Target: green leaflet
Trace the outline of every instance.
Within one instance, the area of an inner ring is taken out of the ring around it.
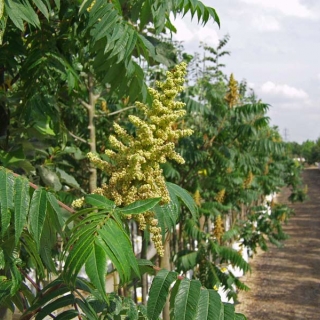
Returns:
[[[17,245],[18,242],[24,226],[25,226],[30,201],[29,188],[29,183],[27,179],[21,178],[20,177],[15,179],[15,183],[14,208],[15,206],[14,215],[15,237],[15,244]]]
[[[116,222],[112,219],[108,219],[101,229],[98,230],[98,233],[103,241],[98,242],[106,252],[107,256],[111,259],[118,271],[122,283],[128,281],[131,275],[131,270],[133,270],[136,275],[139,275],[139,270],[136,259],[133,252],[130,240],[124,229]]]
[[[187,207],[190,211],[194,219],[197,219],[198,211],[197,205],[191,195],[184,189],[177,185],[172,183],[166,182],[167,187],[170,193],[174,193],[177,197],[181,199],[181,200]]]
[[[0,198],[1,220],[1,236],[3,237],[9,226],[10,222],[11,214],[10,210],[13,209],[14,187],[14,178],[13,174],[9,171],[2,167],[0,167]]]
[[[94,242],[92,249],[92,250],[86,262],[85,267],[86,272],[88,275],[93,284],[99,291],[100,292],[105,295],[106,294],[105,287],[106,281],[105,277],[107,270],[107,257],[105,252],[100,246],[95,243]]]
[[[12,285],[10,291],[10,295],[12,296],[16,294],[16,293],[19,289],[22,281],[22,277],[15,263],[13,261],[10,265],[10,272],[12,281]]]
[[[235,316],[235,320],[247,320],[247,317],[245,315],[238,313],[236,313]]]
[[[34,239],[38,248],[40,247],[40,241],[42,230],[44,223],[47,211],[47,201],[46,192],[44,189],[40,188],[36,190],[35,190],[32,197],[31,202],[31,204],[29,212],[29,228],[34,237]]]
[[[233,304],[228,303],[224,303],[224,320],[234,320],[235,318],[235,308]]]
[[[80,238],[72,239],[75,243],[71,249],[65,263],[65,269],[64,267],[65,277],[66,281],[74,282],[81,268],[87,260],[92,250],[94,239],[93,230],[90,228],[84,232]]]
[[[41,295],[40,295],[35,299],[33,301],[32,305],[27,309],[23,315],[29,315],[31,314],[40,307],[49,304],[51,300],[54,300],[59,297],[64,295],[69,292],[70,292],[70,288],[64,285],[62,285],[60,278],[58,281],[56,280],[50,283],[50,285],[46,287],[41,291]]]
[[[198,261],[198,251],[183,250],[183,251],[178,253],[177,264],[176,262],[177,268],[177,270],[186,272],[187,271],[192,269],[197,265]]]
[[[250,270],[250,266],[237,251],[230,247],[224,246],[220,246],[215,243],[212,242],[212,250],[213,254],[218,253],[224,260],[229,261],[234,265],[246,272]]]
[[[34,239],[27,231],[23,231],[22,235],[21,236],[21,241],[23,244],[25,249],[29,255],[33,264],[34,264],[40,277],[44,277],[45,273],[45,269],[41,259],[39,253],[37,246]]]
[[[202,289],[200,293],[200,296],[198,305],[197,314],[195,319],[200,320],[204,319],[217,320],[223,320],[224,318],[224,308],[223,304],[219,295],[216,291],[212,290]]]
[[[12,280],[1,280],[0,283],[0,304],[2,304],[9,296],[10,298],[10,293],[12,285]]]
[[[115,206],[114,202],[101,195],[97,194],[89,194],[91,195],[86,195],[85,198],[86,203],[91,204],[91,205],[96,207],[101,208],[108,210],[112,210],[116,207]]]
[[[86,315],[88,320],[98,320],[98,318],[97,314],[90,304],[85,301],[78,299],[76,299],[76,302]]]
[[[79,314],[79,312],[75,310],[68,310],[66,311],[65,311],[61,313],[57,316],[56,315],[55,320],[68,320],[75,319]]]
[[[150,260],[142,259],[137,259],[137,263],[140,271],[141,276],[142,275],[146,273],[148,273],[150,275],[155,275],[154,265]]]
[[[172,283],[177,280],[177,273],[168,271],[169,270],[161,269],[158,273],[153,280],[149,293],[149,296],[147,304],[147,311],[148,319],[153,320],[157,320],[164,306],[169,293],[169,290]]]
[[[50,215],[47,215],[45,221],[43,228],[43,231],[41,235],[40,246],[40,255],[44,264],[48,270],[48,271],[56,274],[56,269],[55,265],[53,261],[52,252],[53,247],[56,245],[57,241],[56,232],[55,228],[52,227],[53,225]]]
[[[200,281],[196,280],[191,281],[187,279],[183,279],[180,284],[175,300],[174,313],[175,318],[180,320],[190,320],[194,319],[197,313],[197,308],[200,296],[201,285]],[[200,318],[203,319],[205,318]]]
[[[29,2],[24,2],[23,4],[17,1],[5,0],[5,10],[7,13],[9,17],[16,26],[17,27],[22,31],[24,30],[24,21],[25,21],[38,28],[40,28],[40,22],[38,16],[34,10]]]
[[[66,253],[70,250],[65,263],[65,279],[71,279],[72,282],[76,280],[76,276],[84,264],[86,264],[86,269],[90,278],[95,286],[100,290],[104,285],[104,276],[106,272],[106,261],[107,257],[112,261],[119,273],[120,278],[122,282],[126,282],[130,279],[132,271],[139,276],[139,270],[136,259],[133,252],[130,240],[126,232],[122,226],[121,222],[117,222],[104,214],[90,214],[79,223],[75,227],[72,235],[65,247]]]
[[[172,201],[168,204],[167,204],[160,206],[159,204],[154,207],[154,211],[159,222],[160,227],[161,225],[163,240],[165,235],[166,229],[170,229],[169,230],[173,229],[176,225],[179,213],[179,211],[177,205]]]
[[[33,0],[33,1],[38,8],[41,12],[46,18],[47,19],[49,19],[49,13],[47,8],[45,4],[40,0]]]
[[[45,318],[46,316],[50,314],[54,311],[61,308],[68,306],[73,306],[73,305],[75,302],[75,298],[73,294],[68,294],[57,299],[43,307],[40,312],[39,312],[35,318],[35,320],[41,320]]]
[[[121,208],[117,208],[117,212],[118,211],[122,214],[140,214],[152,209],[152,208],[160,202],[161,198],[150,198],[152,199],[139,200],[132,203],[125,207]]]
[[[51,220],[52,218],[53,225],[58,233],[62,236],[64,236],[64,234],[62,230],[63,224],[64,226],[64,221],[63,221],[61,209],[56,198],[52,193],[48,192],[47,194],[48,206],[48,215],[49,213]]]

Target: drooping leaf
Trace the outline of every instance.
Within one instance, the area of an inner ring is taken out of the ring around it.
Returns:
[[[14,210],[15,240],[15,244],[17,244],[19,240],[21,234],[26,222],[28,210],[29,208],[30,199],[29,190],[29,183],[27,179],[23,178],[17,178],[15,179],[15,183],[14,190],[15,188],[14,202],[14,206],[15,206]]]
[[[198,303],[197,315],[195,319],[199,320],[203,319],[222,320],[224,319],[224,307],[219,294],[216,291],[209,289],[210,290],[204,289],[200,291],[199,305]]]
[[[54,318],[57,320],[69,320],[77,318],[79,314],[79,312],[75,310],[68,310],[66,311],[65,311],[61,313],[57,316]]]
[[[12,281],[10,280],[2,279],[4,280],[0,281],[0,301],[1,305],[9,296],[10,298],[10,293],[12,285]]]
[[[53,256],[52,251],[57,242],[57,238],[55,229],[51,226],[53,225],[52,220],[49,215],[47,215],[43,226],[43,231],[41,235],[40,246],[40,255],[42,259],[42,260],[50,273],[51,272],[55,274],[57,273],[55,264],[53,260]]]
[[[49,14],[48,9],[44,3],[40,0],[33,0],[33,1],[37,7],[46,18],[47,19],[49,19]]]
[[[177,280],[177,273],[162,269],[157,274],[154,278],[149,292],[149,296],[147,304],[147,311],[148,319],[153,320],[157,320],[163,308],[168,296],[170,287],[173,282]]]
[[[195,318],[197,313],[197,308],[200,296],[201,284],[199,280],[194,280],[182,279],[175,299],[174,310],[174,314],[176,319],[186,320],[190,320]]]
[[[247,320],[247,317],[245,315],[238,313],[236,313],[235,316],[235,320]]]
[[[175,184],[167,182],[166,184],[168,188],[168,190],[174,193],[186,206],[190,211],[195,220],[196,219],[198,212],[198,208],[193,198],[192,197],[186,190]]]
[[[123,228],[116,222],[112,219],[108,219],[98,231],[98,233],[103,241],[98,242],[106,252],[107,256],[111,259],[118,271],[121,281],[125,283],[125,282],[129,280],[132,271],[137,275],[139,275],[139,270],[136,259],[133,252],[130,240],[127,234]]]
[[[41,320],[53,312],[61,308],[69,306],[73,306],[75,302],[75,298],[73,294],[67,294],[69,295],[65,295],[57,299],[43,307],[40,312],[36,314],[35,320]]]
[[[137,259],[137,263],[140,271],[141,276],[142,275],[146,273],[148,273],[150,275],[154,275],[155,273],[154,265],[150,260],[142,259]]]
[[[151,199],[139,200],[134,202],[122,208],[117,208],[117,212],[118,211],[122,214],[140,214],[147,211],[152,209],[156,204],[160,202],[161,198],[149,198]]]
[[[65,279],[74,282],[81,268],[86,262],[92,251],[93,247],[94,237],[92,228],[87,228],[80,238],[76,237],[76,239],[71,239],[76,241],[68,255],[65,264],[64,271],[65,275]]]
[[[88,319],[93,320],[97,320],[99,319],[97,314],[90,304],[90,303],[87,302],[77,298],[76,301],[77,304],[85,314],[87,318]]]
[[[0,167],[0,198],[1,220],[1,235],[3,236],[7,230],[9,226],[11,217],[11,213],[10,210],[13,209],[14,189],[14,177],[12,173],[8,170],[2,167]]]
[[[64,222],[62,216],[62,212],[60,207],[56,198],[52,193],[48,192],[47,191],[48,208],[48,212],[53,222],[53,224],[57,232],[62,236],[64,236],[64,232],[62,232],[62,228],[64,224]]]
[[[101,293],[105,295],[106,291],[105,287],[106,283],[106,279],[105,277],[107,269],[107,257],[105,251],[98,245],[94,243],[92,249],[92,250],[85,264],[85,270],[93,284]]]
[[[75,188],[80,189],[80,185],[79,184],[74,177],[67,173],[65,171],[58,168],[57,167],[56,171],[58,175],[60,178],[60,180],[69,186]]]
[[[40,257],[39,250],[35,241],[34,237],[31,236],[27,231],[23,231],[23,232],[21,236],[21,241],[24,245],[24,248],[29,255],[31,260],[37,271],[40,277],[44,277],[45,275],[45,269],[42,261]]]
[[[224,307],[224,320],[234,320],[235,318],[235,308],[234,304],[228,303],[223,303]]]
[[[89,194],[91,195],[86,195],[85,198],[86,203],[90,204],[93,206],[104,209],[108,210],[112,210],[116,207],[115,206],[114,202],[101,195],[97,194]]]
[[[10,291],[10,295],[12,296],[16,294],[16,293],[19,289],[22,282],[22,278],[21,274],[16,265],[13,261],[10,265],[10,272],[12,281],[12,285]]]
[[[47,211],[47,199],[46,192],[44,189],[40,188],[36,190],[35,190],[31,199],[31,203],[29,213],[29,228],[34,237],[34,239],[36,243],[38,248],[39,248],[42,231]]]

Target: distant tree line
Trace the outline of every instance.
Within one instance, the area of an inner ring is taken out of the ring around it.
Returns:
[[[309,164],[313,164],[317,162],[320,162],[320,138],[319,138],[315,141],[307,140],[300,144],[296,142],[288,142],[287,145],[289,151],[293,158],[304,158],[307,163]]]

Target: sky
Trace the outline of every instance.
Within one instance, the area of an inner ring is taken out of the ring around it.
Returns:
[[[224,35],[229,34],[230,40],[224,49],[231,52],[231,56],[224,56],[222,61],[226,66],[223,71],[228,74],[233,73],[238,82],[245,79],[255,93],[264,103],[268,103],[270,107],[268,114],[271,120],[271,125],[277,126],[281,135],[285,141],[295,141],[299,143],[308,140],[316,141],[320,136],[320,0],[201,0],[205,5],[215,8],[219,16],[221,24],[220,28],[212,19],[204,26],[197,24],[197,19],[191,20],[190,16],[178,17],[174,23],[178,31],[172,38],[182,42],[187,53],[201,52],[199,45],[201,41],[211,46],[215,47]]]

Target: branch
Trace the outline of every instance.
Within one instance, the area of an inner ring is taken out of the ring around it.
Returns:
[[[90,110],[91,107],[88,103],[81,99],[78,99],[78,102],[88,110]]]
[[[37,292],[41,291],[41,289],[38,284],[34,282],[32,278],[23,270],[19,268],[20,273],[22,273],[24,277],[28,280],[37,291]]]
[[[107,114],[107,116],[111,116],[122,112],[130,109],[136,108],[136,106],[130,106],[125,108],[124,108],[120,110],[115,111]]]
[[[76,135],[69,131],[68,132],[71,136],[77,140],[78,140],[84,143],[89,144],[89,142],[82,138]]]
[[[64,208],[64,209],[73,214],[73,213],[77,212],[75,210],[58,200],[57,201],[60,207]],[[29,185],[36,190],[36,189],[40,188],[38,186],[29,181]],[[13,174],[15,177],[19,177],[21,176],[13,172]]]

